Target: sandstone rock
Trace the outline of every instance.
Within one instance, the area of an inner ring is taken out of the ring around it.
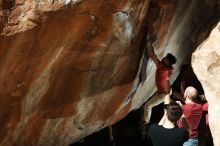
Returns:
[[[197,49],[193,54],[192,59],[192,65],[195,72],[198,78],[201,82],[203,86],[205,93],[207,99],[209,104],[208,114],[209,118],[209,123],[213,137],[214,143],[216,146],[220,145],[220,141],[219,137],[220,133],[220,129],[219,124],[220,120],[219,116],[220,110],[219,102],[220,104],[220,88],[219,84],[220,78],[220,29],[220,21],[217,26],[213,29],[209,36]]]
[[[216,23],[216,14],[220,14],[217,0],[213,0],[209,2],[197,0],[189,1],[185,0],[181,1],[152,1],[150,6],[150,1],[124,0],[111,1],[101,0],[37,0],[16,0],[6,6],[4,1],[0,1],[2,6],[0,24],[0,124],[0,145],[9,146],[15,145],[20,146],[63,146],[73,143],[90,134],[118,121],[124,117],[132,110],[140,107],[156,90],[154,81],[155,65],[143,54],[145,38],[147,29],[157,37],[154,46],[160,59],[169,51],[178,57],[178,63],[176,64],[172,81],[173,82],[178,74],[182,62],[188,59],[195,48],[194,43],[200,43],[205,37],[200,37],[203,28],[207,29],[210,21]],[[146,77],[141,77],[140,72]]]
[[[83,1],[76,0],[68,1],[50,1],[16,0],[13,6],[3,10],[6,20],[0,22],[1,26],[0,49],[0,126],[0,145],[9,146],[15,145],[24,146],[35,146],[39,145],[48,146],[63,146],[74,142],[94,132],[123,118],[131,110],[131,102],[125,104],[127,97],[135,83],[137,73],[141,54],[139,48],[141,42],[137,38],[142,37],[140,31],[143,28],[149,1],[142,1],[138,3],[133,0],[128,2],[123,0],[107,2],[103,0]]]

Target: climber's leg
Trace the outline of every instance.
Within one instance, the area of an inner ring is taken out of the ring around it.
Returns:
[[[144,119],[145,123],[148,123],[150,121],[151,113],[153,107],[158,105],[164,101],[163,99],[165,95],[166,94],[158,94],[154,95],[154,96],[150,98],[151,99],[147,101],[144,106]]]

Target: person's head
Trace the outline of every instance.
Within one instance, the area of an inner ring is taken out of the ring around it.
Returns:
[[[190,99],[188,100],[195,101],[197,99],[198,93],[197,89],[193,88],[195,87],[190,86],[186,88],[184,93],[184,97]]]
[[[166,64],[168,65],[172,65],[175,64],[177,60],[175,56],[169,53],[161,60]]]
[[[172,122],[172,123],[176,123],[181,117],[183,113],[183,109],[182,108],[179,104],[174,101],[171,101],[167,107],[166,109],[167,115],[168,120]]]

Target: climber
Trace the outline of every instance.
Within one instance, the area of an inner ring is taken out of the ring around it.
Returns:
[[[186,119],[183,114],[183,111],[180,105],[175,102],[170,100],[170,96],[169,94],[165,95],[164,104],[168,106],[164,106],[164,114],[158,125],[154,124],[151,124],[149,128],[148,135],[154,146],[179,146],[183,145],[184,142],[188,140],[189,136],[189,134],[191,131],[190,127],[187,120]],[[184,127],[182,128],[178,128],[176,125],[176,124],[179,119],[181,120],[184,125]]]
[[[150,34],[148,34],[148,39],[147,37],[148,43],[147,41],[148,50],[148,54],[149,56],[153,61],[156,65],[157,69],[156,71],[155,80],[157,88],[157,92],[159,93],[166,94],[170,93],[170,85],[169,80],[173,70],[173,66],[176,62],[176,57],[169,53],[160,61],[157,57],[154,51],[154,49],[152,45],[152,40]]]
[[[147,37],[147,42],[148,54],[149,56],[153,61],[156,65],[157,69],[156,70],[155,80],[157,89],[157,95],[152,97],[149,101],[147,101],[144,107],[144,118],[145,123],[149,122],[151,114],[151,108],[161,103],[165,95],[170,93],[171,88],[169,80],[173,70],[173,66],[172,65],[176,63],[176,57],[169,53],[160,61],[157,57],[154,51],[154,49],[152,45],[152,38],[149,33]]]

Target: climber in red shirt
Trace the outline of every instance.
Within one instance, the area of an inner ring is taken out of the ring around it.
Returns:
[[[172,65],[176,63],[176,57],[169,53],[160,61],[157,57],[154,51],[154,49],[152,45],[152,39],[148,33],[147,41],[148,53],[149,57],[153,60],[156,65],[157,69],[156,70],[155,80],[157,89],[157,93],[159,93],[149,99],[144,106],[144,122],[147,123],[149,122],[151,115],[151,111],[152,107],[159,105],[163,100],[164,96],[170,93],[171,86],[170,85],[169,81],[173,70],[173,66]]]
[[[148,47],[148,51],[149,57],[153,60],[156,65],[157,69],[156,70],[155,80],[158,92],[163,94],[167,94],[171,92],[170,91],[171,87],[169,82],[170,78],[171,75],[173,70],[173,66],[176,62],[176,57],[173,55],[169,53],[160,61],[157,57],[154,51],[154,49],[152,45],[150,36],[149,34],[147,39],[148,41],[147,45]]]

